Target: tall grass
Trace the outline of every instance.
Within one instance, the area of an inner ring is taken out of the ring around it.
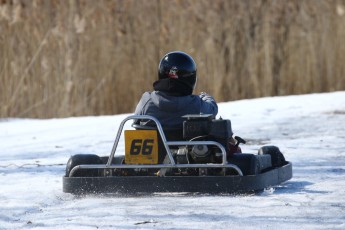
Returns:
[[[198,64],[198,84],[195,92],[205,91],[215,96],[218,101],[225,101],[257,97],[345,90],[345,1],[341,0],[254,0],[154,0],[116,0],[112,1],[74,0],[1,0],[0,5],[0,117],[30,117],[41,118],[124,113],[133,111],[143,91],[152,90],[152,82],[157,78],[157,66],[162,54],[172,50],[182,50],[192,55]]]

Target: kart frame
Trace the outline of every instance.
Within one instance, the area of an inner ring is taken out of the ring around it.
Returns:
[[[220,143],[213,141],[167,141],[162,127],[159,121],[154,117],[146,115],[132,115],[124,119],[120,125],[109,157],[106,164],[83,164],[75,166],[70,172],[68,176],[63,176],[63,192],[76,194],[95,193],[144,193],[167,192],[187,192],[210,193],[243,193],[261,191],[266,188],[280,184],[292,178],[292,163],[287,161],[283,166],[276,168],[272,168],[256,175],[244,175],[241,169],[235,164],[228,163],[225,148]],[[118,145],[126,122],[130,120],[135,120],[137,119],[151,120],[156,124],[155,128],[160,136],[165,149],[169,162],[158,164],[129,164],[113,163]],[[198,176],[122,176],[111,175],[114,169],[158,169],[173,169],[176,168],[215,168],[230,169],[236,172],[236,175],[222,175],[210,176],[206,175]],[[188,146],[201,145],[213,145],[220,149],[222,154],[222,163],[190,164],[179,164],[175,162],[170,146]],[[104,172],[103,176],[89,177],[77,177],[73,175],[79,170],[95,170],[95,168]]]

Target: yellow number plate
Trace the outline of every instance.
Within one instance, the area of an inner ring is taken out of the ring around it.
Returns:
[[[158,164],[158,142],[157,131],[153,130],[125,130],[125,160],[126,164]]]

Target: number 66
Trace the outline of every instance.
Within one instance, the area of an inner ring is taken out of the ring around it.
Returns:
[[[139,139],[135,139],[131,142],[130,153],[132,155],[139,155],[141,152],[143,156],[144,155],[148,155],[152,154],[153,147],[154,141],[153,139],[143,139],[145,140]]]

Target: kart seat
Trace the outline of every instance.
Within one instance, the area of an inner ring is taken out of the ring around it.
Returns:
[[[163,131],[167,141],[182,141],[183,139],[183,129],[181,128],[164,128],[163,126]],[[136,123],[133,123],[132,126],[134,128],[137,130],[157,130],[157,127],[154,125],[144,125]]]

